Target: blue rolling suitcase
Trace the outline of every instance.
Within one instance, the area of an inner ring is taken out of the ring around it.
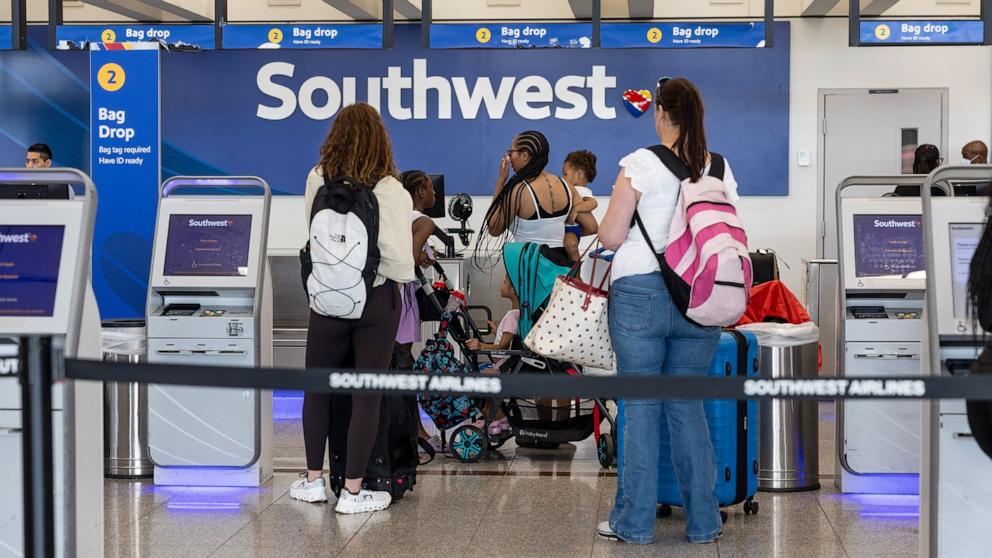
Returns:
[[[745,515],[757,513],[759,505],[752,499],[757,490],[758,454],[758,402],[754,401],[710,400],[703,402],[711,440],[715,449],[716,463],[716,495],[721,507],[733,506],[743,502]],[[756,376],[758,372],[758,344],[754,334],[726,329],[721,336],[710,371],[710,375],[724,377],[736,375]],[[661,459],[659,465],[659,502],[663,516],[671,512],[671,506],[682,507],[682,501],[670,456],[671,448],[666,418],[662,414],[661,443]],[[619,421],[623,421],[622,404]]]

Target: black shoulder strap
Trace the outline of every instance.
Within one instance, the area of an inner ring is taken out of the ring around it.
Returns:
[[[680,181],[684,181],[690,177],[691,173],[688,167],[672,150],[665,146],[659,144],[648,148],[648,150],[655,154],[661,161]]]
[[[679,158],[671,149],[663,145],[656,145],[648,148],[648,150],[655,154],[662,162],[680,181],[684,181],[690,177],[691,172],[686,163]],[[710,152],[710,158],[711,158],[709,175],[722,181],[725,173],[725,159],[719,154]]]
[[[721,154],[710,152],[710,158],[711,158],[709,175],[722,181],[724,180],[725,170],[725,160]]]
[[[654,246],[646,229],[639,215],[639,212],[635,209],[633,222],[638,226],[643,238],[655,257],[661,269],[664,269],[664,263],[662,254],[659,253]]]

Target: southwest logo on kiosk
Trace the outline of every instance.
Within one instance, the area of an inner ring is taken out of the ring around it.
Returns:
[[[624,104],[630,113],[636,117],[640,117],[650,108],[652,100],[652,95],[650,91],[643,89],[639,91],[629,89],[623,92],[623,98]]]
[[[8,234],[0,233],[0,244],[25,244],[34,242],[38,240],[38,235],[34,233]]]

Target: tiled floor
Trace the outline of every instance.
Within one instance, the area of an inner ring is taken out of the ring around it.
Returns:
[[[289,500],[288,488],[302,462],[302,441],[297,423],[276,423],[277,468],[285,469],[260,489],[187,489],[154,487],[148,482],[106,481],[107,557],[167,556],[171,557],[334,556],[604,557],[608,556],[737,557],[915,557],[918,537],[918,500],[914,497],[878,497],[839,495],[833,487],[833,425],[831,408],[821,407],[821,468],[823,488],[817,492],[782,494],[759,493],[760,513],[750,517],[733,508],[719,544],[698,546],[684,542],[682,513],[658,520],[654,546],[635,546],[599,540],[594,534],[595,525],[608,517],[616,484],[615,473],[601,470],[591,440],[553,451],[519,449],[508,443],[498,456],[470,466],[445,457],[421,469],[415,491],[382,513],[339,517],[330,505],[307,504]]]

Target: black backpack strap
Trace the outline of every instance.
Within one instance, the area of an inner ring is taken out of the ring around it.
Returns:
[[[688,179],[692,174],[686,163],[679,158],[671,149],[663,145],[656,145],[648,148],[648,150],[655,154],[670,171],[681,181]],[[725,174],[725,161],[722,155],[710,152],[710,159],[711,157],[709,175],[722,181]]]
[[[723,181],[725,173],[725,161],[722,155],[710,152],[710,159],[711,157],[709,176],[716,178]]]
[[[663,257],[655,248],[637,210],[635,208],[634,217],[634,221],[638,227],[646,243],[655,257],[661,269],[665,268]]]
[[[648,150],[655,154],[670,171],[681,181],[688,179],[692,174],[686,163],[679,158],[671,149],[663,145],[656,145],[648,148]]]

